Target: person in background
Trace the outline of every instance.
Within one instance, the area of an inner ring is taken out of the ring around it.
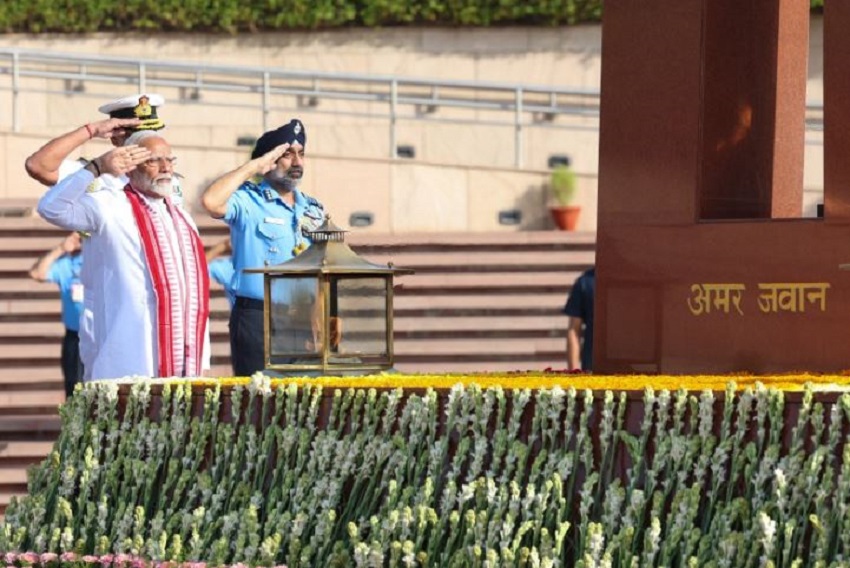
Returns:
[[[595,279],[595,268],[591,268],[578,277],[574,283],[563,311],[569,318],[568,323],[566,352],[568,370],[575,370],[592,371],[593,351],[593,323]]]
[[[243,270],[280,264],[297,256],[311,243],[304,232],[319,228],[326,216],[320,202],[298,190],[305,171],[306,131],[300,120],[294,119],[285,125],[265,133],[259,138],[248,162],[216,179],[202,194],[202,204],[212,217],[222,219],[230,226],[234,267],[233,287],[236,296],[229,327],[234,376],[250,376],[265,368],[264,345],[264,287],[262,274],[244,274]]]
[[[81,238],[78,232],[72,232],[59,244],[36,261],[29,272],[31,278],[40,282],[49,282],[57,284],[60,290],[62,319],[65,329],[61,352],[61,361],[66,399],[72,395],[76,384],[82,380],[83,370],[79,350],[79,326],[83,303],[84,289],[79,277],[82,264]]]
[[[232,250],[230,239],[228,238],[221,241],[207,250],[206,255],[210,278],[219,284],[223,287],[231,309],[232,309],[235,301],[235,293],[232,287],[232,283],[234,272],[232,258]]]

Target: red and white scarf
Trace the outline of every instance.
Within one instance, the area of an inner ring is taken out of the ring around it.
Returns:
[[[204,342],[209,313],[209,277],[203,244],[198,234],[182,210],[175,207],[167,197],[165,203],[176,231],[177,249],[164,224],[168,221],[154,211],[148,201],[128,184],[124,191],[130,203],[139,232],[145,259],[150,272],[156,299],[158,366],[158,377],[185,376],[200,376],[202,370]],[[182,279],[180,268],[177,263],[182,263]]]

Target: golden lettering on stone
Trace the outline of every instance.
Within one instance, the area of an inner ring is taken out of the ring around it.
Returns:
[[[688,307],[693,315],[699,315],[711,313],[712,309],[728,314],[733,306],[739,315],[743,315],[740,305],[743,291],[745,290],[745,284],[707,284],[695,284],[691,286],[692,297],[688,299]]]
[[[826,312],[826,300],[827,290],[832,286],[828,283],[759,283],[758,305],[761,313],[777,313],[782,312],[799,313],[806,312],[806,305],[814,305],[822,312]],[[740,305],[746,285],[738,283],[704,283],[690,285],[691,296],[687,300],[688,308],[693,315],[698,316],[714,311],[726,314],[732,313],[732,307],[740,315],[745,315]]]
[[[764,313],[774,313],[785,311],[794,313],[799,312],[804,312],[807,304],[817,305],[822,312],[826,311],[826,292],[831,286],[827,283],[763,283],[758,285],[761,292],[758,301],[760,310]]]

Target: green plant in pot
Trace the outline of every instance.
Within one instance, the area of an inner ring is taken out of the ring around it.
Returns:
[[[573,231],[576,227],[580,212],[580,206],[572,205],[576,192],[576,175],[569,165],[559,165],[554,168],[551,175],[549,184],[553,200],[550,210],[553,220],[559,229]]]

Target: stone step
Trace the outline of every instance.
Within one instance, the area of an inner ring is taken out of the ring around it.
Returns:
[[[25,391],[49,391],[60,394],[64,394],[64,380],[57,364],[57,368],[49,367],[43,369],[50,371],[53,376],[42,379],[33,379],[29,373],[19,373],[12,369],[4,369],[2,373],[2,380],[0,380],[0,392],[7,393]]]
[[[0,228],[0,237],[5,238],[17,238],[21,239],[39,237],[46,238],[56,235],[56,243],[68,232],[48,223],[35,214],[31,216],[21,217],[4,217],[2,225]],[[35,209],[38,199],[35,198],[25,204],[28,208]],[[5,200],[0,200],[1,207]]]
[[[30,319],[37,319],[42,318],[46,321],[55,321],[60,317],[61,311],[61,305],[58,292],[54,286],[54,292],[51,297],[42,299],[14,299],[0,300],[0,318],[5,318],[9,321],[20,321]]]
[[[48,322],[6,322],[0,321],[0,337],[6,339],[13,339],[16,337],[35,340],[45,338],[49,339],[53,341],[57,339],[61,340],[65,333],[64,326],[57,317],[54,321]]]
[[[27,277],[0,279],[0,297],[4,296],[8,293],[15,293],[27,295],[34,297],[41,297],[42,294],[48,297],[58,297],[58,290],[55,284],[44,282],[38,282]],[[30,292],[29,295],[24,293]]]
[[[0,442],[0,469],[5,468],[25,468],[42,461],[52,450],[54,443],[51,441],[40,441],[36,442],[26,441],[11,441],[7,442]]]
[[[572,251],[568,250],[548,251],[480,251],[472,253],[465,251],[416,252],[403,250],[386,251],[380,248],[380,252],[364,251],[362,256],[373,263],[384,264],[391,262],[396,266],[413,269],[418,273],[450,272],[539,271],[557,271],[578,267],[584,269],[594,264],[595,256],[594,251]],[[52,247],[41,249],[25,250],[25,254],[15,255],[8,249],[1,249],[4,253],[0,257],[0,278],[27,277],[35,261]]]
[[[560,272],[534,273],[483,273],[477,274],[465,273],[428,274],[404,276],[397,279],[394,292],[397,296],[421,294],[435,295],[458,294],[525,294],[533,294],[566,291],[583,271],[562,271]]]
[[[0,344],[0,368],[5,372],[10,372],[16,367],[34,367],[59,366],[60,346],[58,343],[45,344],[25,344],[17,345]]]
[[[493,266],[517,266],[522,267],[526,266],[539,267],[543,270],[575,265],[592,266],[595,261],[595,250],[577,250],[561,249],[548,251],[534,250],[500,250],[492,246],[479,251],[452,250],[440,251],[422,251],[402,249],[386,249],[382,247],[357,247],[364,250],[357,252],[369,261],[380,264],[392,263],[397,266],[418,269],[418,267],[432,267],[446,269],[488,269]],[[11,261],[20,259],[6,259]]]
[[[29,416],[50,416],[57,415],[59,406],[64,403],[65,397],[63,391],[27,390],[23,391],[0,391],[0,415]]]
[[[549,353],[565,349],[565,337],[553,333],[551,337],[524,339],[503,338],[487,339],[480,338],[407,340],[395,340],[395,353],[400,356],[430,356],[435,358],[468,354],[472,353],[493,360],[500,360],[508,356],[519,356],[544,352]]]
[[[0,442],[17,441],[26,441],[30,442],[41,441],[54,441],[58,436],[61,425],[59,415],[20,415],[9,413],[0,415]]]
[[[25,489],[27,478],[27,473],[26,468],[18,467],[12,467],[0,466],[0,488],[7,489],[11,486],[18,486],[23,485]]]
[[[57,366],[19,367],[13,368],[4,366],[0,372],[0,390],[4,385],[13,384],[27,384],[25,383],[37,384],[43,381],[53,382],[54,381],[62,382],[62,374],[57,363]]]
[[[567,290],[557,290],[553,292],[536,294],[516,294],[505,292],[474,296],[472,295],[462,296],[451,294],[432,294],[420,296],[410,295],[403,295],[394,297],[394,308],[397,313],[407,311],[413,312],[435,310],[442,310],[448,313],[467,313],[471,310],[491,311],[498,314],[503,311],[528,310],[538,312],[542,310],[559,309],[564,305],[567,295]]]
[[[8,234],[8,231],[0,230],[0,250],[5,258],[17,258],[22,257],[36,253],[36,258],[39,254],[43,254],[61,243],[66,233],[63,231],[57,231],[55,238],[53,235],[41,236],[37,235],[24,238],[16,235],[12,236]],[[4,218],[4,224],[8,221]]]
[[[424,331],[493,331],[512,330],[516,331],[539,330],[566,330],[567,317],[559,315],[550,316],[516,316],[509,318],[497,318],[482,316],[477,317],[403,318],[395,320],[394,329],[401,332]]]

